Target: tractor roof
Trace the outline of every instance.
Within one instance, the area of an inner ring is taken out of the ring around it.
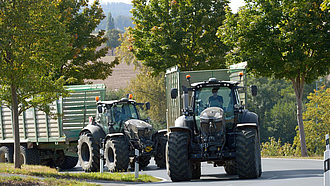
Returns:
[[[100,101],[96,103],[99,104],[107,104],[111,105],[118,104],[125,104],[123,103],[135,104],[136,102],[137,101],[133,100],[127,98],[123,98],[119,100],[104,101]]]
[[[191,87],[196,88],[206,87],[223,86],[229,87],[236,86],[240,83],[236,81],[224,81],[218,80],[215,78],[211,78],[207,81],[200,82],[194,83],[192,84]]]

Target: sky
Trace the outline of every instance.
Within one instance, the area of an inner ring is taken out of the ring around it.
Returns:
[[[230,6],[233,12],[236,13],[239,7],[244,5],[244,0],[231,0],[232,2],[231,1]],[[131,3],[131,0],[100,0],[101,3],[114,2],[121,2],[129,4]]]

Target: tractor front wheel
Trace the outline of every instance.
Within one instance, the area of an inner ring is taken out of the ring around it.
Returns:
[[[190,181],[192,178],[192,163],[188,160],[189,155],[188,144],[189,135],[187,132],[181,131],[176,131],[169,133],[167,145],[166,150],[166,155],[167,171],[169,176],[173,182],[184,181]]]

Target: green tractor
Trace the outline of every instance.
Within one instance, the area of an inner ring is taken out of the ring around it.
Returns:
[[[141,120],[137,109],[137,105],[145,105],[147,109],[151,108],[149,103],[138,103],[135,101],[127,98],[123,98],[119,100],[109,101],[97,101],[97,112],[96,117],[91,117],[90,122],[80,133],[78,144],[78,154],[82,169],[86,172],[95,172],[100,170],[100,160],[103,159],[109,171],[127,171],[129,166],[134,169],[132,165],[136,162],[135,153],[136,148],[139,152],[138,161],[140,168],[146,167],[149,163],[152,156],[153,156],[158,167],[165,168],[166,164],[165,159],[166,135],[167,129],[154,132],[152,130],[152,126],[147,121]],[[104,158],[102,157],[102,153],[99,152],[104,152]]]
[[[183,115],[179,117],[175,120],[175,126],[169,128],[166,156],[168,174],[172,181],[188,181],[192,179],[200,179],[201,173],[201,162],[205,162],[212,163],[215,167],[220,166],[224,166],[226,173],[232,175],[238,175],[239,178],[244,179],[258,178],[262,175],[261,164],[259,119],[257,114],[248,111],[241,104],[239,96],[238,89],[242,88],[237,81],[220,81],[215,78],[211,78],[202,82],[193,83],[189,88],[182,86],[183,92],[182,98],[183,100]],[[174,87],[171,91],[171,98],[177,100],[178,90]],[[252,95],[256,95],[257,91],[256,86],[251,86]],[[189,105],[189,97],[192,99]]]

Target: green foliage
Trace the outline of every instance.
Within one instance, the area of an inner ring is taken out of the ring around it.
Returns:
[[[108,30],[106,34],[106,36],[108,39],[106,43],[107,43],[107,46],[111,47],[113,49],[119,46],[120,44],[119,37],[120,39],[121,32],[120,30],[112,29],[110,30]]]
[[[62,60],[66,62],[56,73],[57,76],[65,76],[66,79],[73,78],[70,84],[84,84],[84,79],[106,79],[112,72],[112,68],[116,65],[116,61],[110,63],[99,60],[99,58],[105,56],[108,50],[108,47],[100,47],[102,43],[105,43],[107,39],[103,37],[105,33],[103,29],[96,34],[91,34],[100,22],[105,17],[98,1],[94,1],[94,3],[89,6],[85,0],[75,1],[77,0],[67,0],[65,1],[59,1],[58,9],[61,13],[63,23],[67,24],[67,31],[72,37],[69,45],[73,48]]]
[[[130,27],[134,27],[133,22],[131,16],[120,15],[115,18],[115,22],[116,28],[120,30],[121,31],[125,31],[126,28]]]
[[[166,107],[165,86],[164,74],[162,73],[157,76],[151,76],[145,71],[141,71],[136,77],[132,79],[130,83],[126,89],[126,92],[133,94],[133,98],[138,102],[150,102],[151,107],[149,111],[144,116],[148,115],[150,118],[155,130],[166,128],[166,120],[165,111]]]
[[[14,105],[12,101],[17,99],[18,112],[21,112],[29,108],[34,107],[45,110],[50,109],[45,106],[67,92],[62,87],[65,82],[63,78],[55,76],[52,72],[56,71],[64,64],[63,57],[68,54],[70,49],[69,44],[71,38],[66,32],[66,25],[61,21],[61,17],[58,9],[58,2],[42,0],[29,0],[27,1],[5,1],[1,3],[0,10],[1,14],[0,25],[0,84],[1,88],[0,93],[0,99],[4,105],[11,107]]]
[[[322,1],[311,1],[305,0],[301,1],[253,0],[249,0],[246,5],[239,12],[237,16],[227,13],[227,19],[224,25],[219,31],[219,35],[221,35],[225,43],[239,49],[239,55],[243,60],[248,61],[248,68],[252,70],[255,74],[269,77],[273,76],[278,79],[280,78],[295,79],[300,76],[305,78],[308,84],[318,77],[329,73],[330,64],[328,61],[330,53],[330,36],[327,32],[330,30],[329,19],[329,14],[319,8]]]
[[[125,90],[121,89],[117,90],[111,90],[111,89],[107,91],[106,94],[105,100],[118,100],[124,97],[125,97]]]
[[[310,94],[307,99],[311,100],[306,104],[307,108],[303,115],[304,119],[305,130],[307,150],[309,156],[322,156],[325,149],[325,134],[329,134],[330,128],[330,88],[327,89],[323,86],[320,90]],[[300,136],[298,132],[294,142],[298,147],[300,140]]]
[[[109,12],[107,17],[107,21],[106,30],[107,31],[114,29],[115,29],[115,25],[114,20],[112,16],[111,12]]]
[[[222,23],[225,18],[225,14],[224,7],[228,6],[228,0],[201,1],[179,0],[181,1],[153,0],[149,1],[145,0],[133,0],[133,9],[131,10],[135,27],[130,29],[132,36],[132,51],[138,59],[142,61],[144,66],[151,67],[155,74],[161,72],[165,72],[166,69],[177,64],[181,70],[191,70],[208,69],[225,68],[225,63],[224,56],[228,49],[216,36],[216,30]]]
[[[282,147],[281,142],[281,141],[279,138],[277,142],[274,137],[270,137],[269,140],[271,141],[263,142],[261,145],[261,154],[263,157],[280,156],[295,156],[296,148],[289,143],[285,143]]]

